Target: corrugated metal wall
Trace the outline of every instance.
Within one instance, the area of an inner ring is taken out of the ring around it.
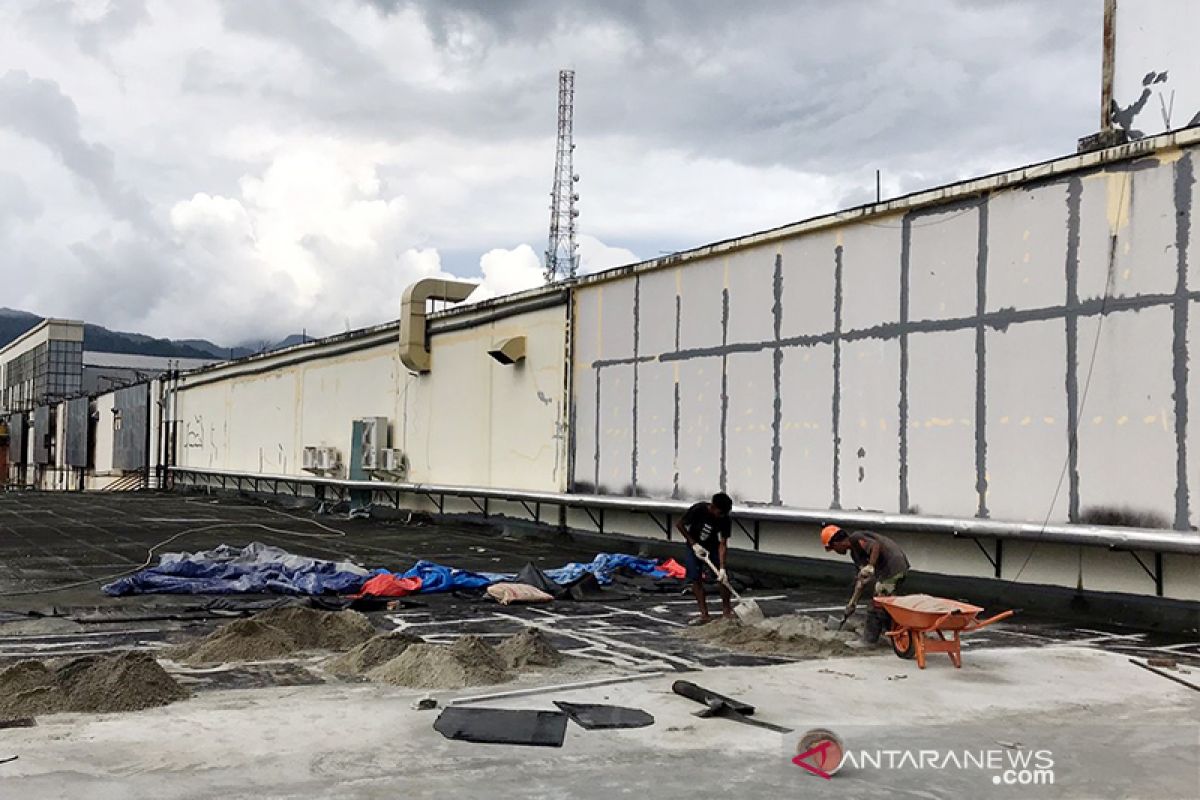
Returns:
[[[146,448],[148,432],[148,390],[146,385],[137,385],[117,390],[114,399],[114,410],[120,418],[120,427],[114,429],[113,444],[113,468],[121,470],[137,470],[146,468]],[[112,420],[100,419],[99,424],[114,424]]]

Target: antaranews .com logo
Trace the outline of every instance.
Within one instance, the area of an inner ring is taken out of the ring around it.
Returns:
[[[1055,779],[1053,751],[1047,749],[1027,749],[1014,746],[994,747],[978,749],[964,748],[848,748],[836,734],[826,729],[813,729],[800,738],[792,763],[813,775],[828,780],[841,769],[888,771],[976,771],[989,776],[992,785],[1023,787],[1053,785]]]

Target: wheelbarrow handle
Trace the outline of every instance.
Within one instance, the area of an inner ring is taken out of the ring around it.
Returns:
[[[1016,609],[1012,610],[1007,610],[985,620],[978,620],[971,630],[977,630],[1010,617],[1016,613]]]

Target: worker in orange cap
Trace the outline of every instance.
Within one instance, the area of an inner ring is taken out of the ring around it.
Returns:
[[[861,585],[861,589],[855,595],[868,601],[876,595],[894,595],[907,574],[909,563],[905,554],[896,542],[884,535],[866,531],[847,532],[837,525],[825,525],[821,531],[820,538],[825,550],[843,554],[849,553],[858,571],[856,578],[856,588]],[[872,608],[864,625],[862,641],[866,644],[875,644],[879,639],[888,618],[885,612]],[[857,602],[852,598],[846,609],[847,617],[853,613]]]

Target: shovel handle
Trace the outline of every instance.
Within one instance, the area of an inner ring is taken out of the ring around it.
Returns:
[[[706,555],[700,558],[709,568],[715,577],[719,571],[712,562]],[[741,602],[741,597],[731,585],[726,577],[723,583],[737,601]]]

